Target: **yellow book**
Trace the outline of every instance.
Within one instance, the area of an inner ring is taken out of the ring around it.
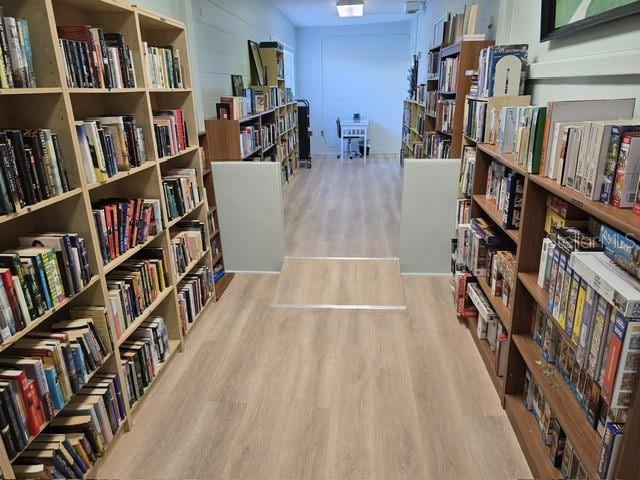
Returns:
[[[573,344],[577,346],[579,341],[584,312],[584,307],[586,299],[586,295],[587,287],[585,282],[581,279],[578,295],[575,313],[574,322],[571,339]]]

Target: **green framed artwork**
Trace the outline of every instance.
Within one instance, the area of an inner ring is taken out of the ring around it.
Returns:
[[[541,42],[563,36],[603,23],[640,13],[640,0],[542,0],[541,23]]]

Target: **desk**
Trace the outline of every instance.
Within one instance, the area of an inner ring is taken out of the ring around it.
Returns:
[[[355,122],[352,116],[347,118],[340,118],[340,122],[342,135],[343,138],[348,137],[362,138],[364,141],[364,153],[363,151],[364,164],[367,160],[367,148],[368,132],[369,120],[362,118]],[[341,145],[340,149],[341,159],[344,159],[344,142],[341,138]]]

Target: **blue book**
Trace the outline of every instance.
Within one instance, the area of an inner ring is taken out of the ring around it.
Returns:
[[[82,349],[79,344],[72,344],[71,349],[74,363],[76,367],[77,371],[79,384],[82,385],[86,384],[88,380],[88,373]]]
[[[52,403],[55,410],[61,410],[65,404],[63,395],[61,387],[58,381],[58,378],[56,370],[54,366],[45,367],[45,374],[47,382],[51,396]]]

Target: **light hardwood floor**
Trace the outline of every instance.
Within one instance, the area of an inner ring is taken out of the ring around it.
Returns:
[[[298,169],[294,180],[288,188],[285,207],[286,251],[288,256],[325,256],[336,257],[353,256],[383,258],[399,256],[399,237],[402,169],[397,155],[372,155],[365,166],[360,158],[340,160],[333,155],[318,155],[313,158],[312,170]]]
[[[396,261],[384,260],[387,272],[379,278],[359,273],[359,269],[379,270],[380,265],[353,266],[354,260],[288,260],[282,275],[237,275],[222,299],[193,330],[184,353],[179,354],[137,414],[133,431],[121,436],[98,473],[100,478],[282,480],[324,479],[337,480],[366,479],[390,480],[493,479],[531,478],[531,474],[471,336],[455,317],[447,278],[400,277]],[[274,307],[274,303],[290,298],[298,302],[351,304],[367,301],[375,291],[392,295],[386,301],[406,305],[406,310],[305,309]],[[309,183],[317,175],[312,192],[303,193],[317,200],[317,208],[322,210],[322,191],[331,194],[323,177],[323,166],[316,163],[311,176],[297,178]],[[341,254],[372,255],[374,242],[357,249],[343,236]],[[326,284],[336,270],[347,287],[343,296]],[[391,255],[394,232],[388,232],[385,257]],[[299,195],[295,181],[288,195]],[[321,252],[321,243],[306,243]],[[288,288],[296,288],[292,297],[286,297]],[[389,186],[388,193],[400,187]],[[351,223],[344,219],[343,229]]]

